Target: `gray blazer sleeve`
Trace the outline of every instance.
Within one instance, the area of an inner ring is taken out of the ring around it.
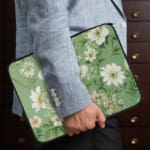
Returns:
[[[66,0],[24,0],[24,3],[26,3],[26,13],[28,20],[28,29],[30,34],[31,40],[30,38],[33,51],[39,62],[49,91],[52,97],[52,101],[54,102],[57,111],[59,115],[63,118],[72,114],[79,111],[85,107],[91,102],[90,97],[86,88],[80,79],[79,67],[77,61],[77,60],[70,36],[68,22],[68,18]]]

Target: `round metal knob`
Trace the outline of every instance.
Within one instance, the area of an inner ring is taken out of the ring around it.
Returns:
[[[130,142],[132,145],[136,145],[138,142],[138,138],[132,138]]]
[[[137,32],[135,33],[133,33],[131,37],[134,39],[138,39],[139,37],[139,33]]]
[[[19,139],[18,137],[18,143],[21,144],[25,143],[25,138],[24,137],[20,137]]]
[[[132,57],[133,60],[137,60],[139,58],[140,54],[138,53],[134,53],[132,56]]]
[[[133,18],[136,18],[140,16],[140,12],[138,11],[133,12],[131,15]]]
[[[138,122],[138,116],[133,116],[130,120],[131,123],[134,124]]]
[[[138,81],[139,77],[137,74],[136,75],[135,73],[135,77]]]

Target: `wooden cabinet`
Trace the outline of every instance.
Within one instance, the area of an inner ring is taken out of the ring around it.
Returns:
[[[12,104],[12,95],[13,90],[12,85],[9,79],[8,72],[8,65],[13,59],[14,61],[15,49],[15,20],[14,1],[12,0],[0,0],[0,150],[33,150],[35,142],[31,131],[25,118],[20,118],[12,114],[11,110]]]
[[[149,34],[150,26],[150,0],[123,0],[124,10],[128,20],[128,58],[136,78],[140,86],[142,97],[141,104],[121,114],[119,117],[120,126],[121,126],[123,146],[124,150],[150,150],[150,121],[149,117],[150,111],[150,32]],[[7,68],[9,63],[14,59],[15,45],[15,25],[14,0],[0,0],[0,92],[0,109],[1,113],[0,114],[0,149],[9,150],[34,150],[34,140],[33,135],[31,131],[25,118],[24,117],[20,118],[16,116],[11,114],[12,96],[12,86],[9,79],[8,74]]]
[[[119,116],[119,120],[121,128],[123,145],[124,150],[149,150],[150,148],[150,121],[149,117],[150,111],[150,36],[149,32],[150,26],[150,12],[149,14],[150,6],[150,1],[146,0],[124,0],[123,3],[125,13],[127,17],[128,25],[128,30],[127,34],[128,42],[128,58],[132,69],[134,73],[138,83],[140,87],[142,97],[141,102],[140,104],[133,108],[127,111]]]

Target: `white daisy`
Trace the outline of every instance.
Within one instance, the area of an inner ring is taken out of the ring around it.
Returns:
[[[38,112],[40,109],[41,108],[45,109],[46,107],[46,101],[45,103],[46,97],[46,93],[41,91],[40,86],[37,86],[35,90],[31,90],[31,93],[30,98],[32,101],[32,108],[36,110],[34,111]]]
[[[90,96],[93,101],[101,95],[99,94],[95,91],[94,90]]]
[[[38,75],[39,79],[43,80],[43,76],[41,71],[39,71]]]
[[[20,70],[20,73],[27,77],[32,77],[34,74],[34,66],[32,62],[25,62]]]
[[[30,123],[33,129],[34,128],[39,128],[41,124],[42,120],[39,116],[32,116],[34,117],[30,119]]]
[[[123,84],[124,79],[125,81],[125,76],[123,71],[122,71],[120,66],[119,66],[114,63],[112,64],[107,64],[106,67],[103,67],[101,72],[100,73],[100,74],[103,78],[103,82],[107,82],[105,83],[109,86],[110,85],[118,86],[120,83],[120,85]]]
[[[86,60],[90,62],[93,62],[96,58],[96,50],[95,49],[89,48],[88,50],[84,52],[85,56],[86,56],[85,59]]]
[[[92,30],[87,33],[87,39],[88,37],[91,41],[95,41],[96,43],[96,44],[100,45],[104,43],[106,38],[109,33],[109,30],[104,26],[100,26],[102,27],[98,27]]]
[[[123,105],[124,103],[125,102],[121,99],[119,99],[118,102],[119,105]]]
[[[80,68],[80,75],[81,79],[85,78],[87,74],[88,70],[88,66],[86,65],[81,65]]]
[[[53,123],[54,127],[57,127],[62,125],[61,119],[56,115],[52,117],[51,120]]]

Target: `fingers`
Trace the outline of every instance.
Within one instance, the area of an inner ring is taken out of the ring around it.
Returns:
[[[65,128],[66,133],[68,136],[79,135],[81,132],[81,130],[73,129],[71,127],[71,129],[67,127],[68,128]]]
[[[104,128],[105,126],[105,117],[101,110],[100,111],[100,107],[99,109],[95,104],[92,103],[90,104],[86,107],[80,111],[76,113],[72,114],[72,115],[65,118],[64,119],[64,127],[66,131],[66,132],[69,136],[73,136],[74,134],[77,135],[81,133],[81,132],[85,132],[85,131],[93,129],[95,127],[95,123],[97,119],[98,120],[100,127]]]
[[[97,120],[99,124],[99,125],[101,128],[105,128],[105,123],[106,119],[102,111],[100,110],[102,109],[98,109],[97,114]]]
[[[79,123],[76,123],[76,125],[74,125],[74,118],[72,121],[72,119],[69,121],[64,122],[64,126],[66,133],[68,136],[79,135],[81,131],[82,131],[80,126]]]
[[[85,126],[83,126],[80,124],[76,122],[75,126],[72,122],[65,122],[64,125],[65,130],[67,135],[69,136],[78,135],[82,132],[85,132],[94,128],[95,127],[95,123],[89,123],[87,122]]]

